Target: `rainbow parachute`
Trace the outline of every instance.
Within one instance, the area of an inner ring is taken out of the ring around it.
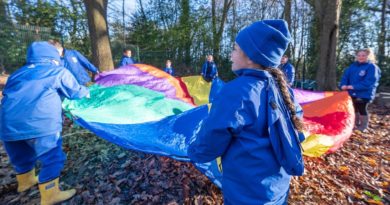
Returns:
[[[100,74],[96,79],[96,84],[90,86],[91,98],[72,101],[66,100],[63,104],[63,108],[72,115],[77,123],[93,132],[98,136],[125,148],[155,154],[166,156],[183,161],[189,161],[187,154],[188,145],[193,141],[200,125],[208,113],[207,103],[215,96],[224,84],[220,79],[214,80],[212,84],[206,82],[199,76],[193,76],[176,78],[152,66],[141,64],[135,64]],[[308,156],[317,157],[323,154],[336,151],[351,135],[354,119],[352,103],[346,92],[311,92],[300,90],[294,90],[295,95],[302,106],[304,111],[305,132],[306,140],[302,143],[304,150],[304,154]],[[212,180],[216,185],[220,186],[221,174],[218,170],[218,165],[215,159],[212,163],[195,164],[197,168]]]

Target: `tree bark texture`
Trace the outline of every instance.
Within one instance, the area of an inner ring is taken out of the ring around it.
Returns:
[[[213,52],[214,58],[218,61],[220,54],[220,47],[222,39],[222,35],[224,30],[226,19],[227,21],[227,15],[231,7],[234,0],[224,0],[223,3],[223,7],[220,19],[219,20],[219,24],[217,28],[218,21],[217,23],[217,9],[216,0],[212,0],[212,23],[213,41],[214,43],[213,48]]]
[[[319,41],[318,60],[318,66],[316,74],[316,79],[319,90],[334,90],[337,88],[336,81],[336,48],[338,39],[339,31],[339,20],[341,8],[341,0],[330,0],[326,1],[320,0],[315,0],[314,5],[316,16],[318,20]]]
[[[114,68],[109,38],[107,22],[107,6],[108,0],[83,0],[86,7],[89,29],[89,33],[91,40],[93,58],[93,62],[99,69],[104,71],[113,70]]]
[[[181,0],[181,4],[182,12],[179,18],[179,21],[181,29],[184,31],[185,35],[181,37],[185,38],[183,39],[182,40],[183,44],[182,46],[184,49],[184,61],[187,66],[190,66],[191,64],[191,45],[192,41],[191,37],[190,18],[190,1],[188,0]]]
[[[290,31],[291,31],[291,8],[292,4],[291,0],[285,0],[284,15],[284,19],[287,23]],[[287,50],[286,51],[286,55],[290,56],[291,54],[291,45],[289,45]]]
[[[381,30],[379,34],[378,43],[378,65],[381,67],[383,64],[383,60],[385,56],[385,51],[386,33],[386,11],[387,1],[389,0],[382,0],[382,4],[381,19]]]

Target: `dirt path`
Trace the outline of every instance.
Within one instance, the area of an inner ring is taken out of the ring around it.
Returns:
[[[197,171],[191,164],[179,162],[163,157],[125,150],[96,137],[85,130],[78,128],[64,130],[64,149],[67,153],[68,159],[61,179],[63,188],[76,187],[77,195],[65,204],[222,204],[222,193],[208,179]],[[354,133],[350,139],[345,143],[343,148],[335,153],[318,158],[305,158],[306,170],[304,177],[292,179],[291,186],[289,204],[327,204],[331,205],[340,204],[389,204],[390,163],[390,115],[387,109],[371,104],[370,111],[376,114],[371,115],[371,126],[367,134]],[[13,171],[1,144],[0,147],[0,202],[7,204],[39,204],[39,194],[36,188],[21,194],[16,193],[16,183]]]

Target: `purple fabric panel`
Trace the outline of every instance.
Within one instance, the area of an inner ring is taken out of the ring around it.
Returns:
[[[294,95],[297,100],[299,104],[304,104],[318,100],[325,98],[325,94],[324,92],[320,92],[308,91],[298,89],[294,89]]]
[[[177,99],[176,94],[176,88],[172,85],[169,82],[166,78],[159,78],[154,76],[147,72],[142,71],[135,65],[128,65],[119,68],[112,71],[102,73],[98,75],[95,79],[96,83],[107,87],[119,85],[123,85],[128,84],[140,86],[153,90],[164,93],[166,97]]]

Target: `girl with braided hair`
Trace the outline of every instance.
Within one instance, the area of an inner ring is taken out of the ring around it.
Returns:
[[[302,176],[304,169],[300,144],[303,139],[301,132],[302,128],[302,123],[301,119],[302,111],[299,105],[295,101],[291,90],[288,85],[282,72],[277,68],[290,40],[290,35],[285,20],[265,20],[256,22],[239,32],[231,57],[232,63],[232,70],[238,77],[225,85],[213,102],[208,116],[203,122],[198,133],[188,147],[188,154],[192,161],[199,163],[209,162],[221,156],[222,164],[222,187],[225,204],[287,204],[289,185],[291,175]]]

